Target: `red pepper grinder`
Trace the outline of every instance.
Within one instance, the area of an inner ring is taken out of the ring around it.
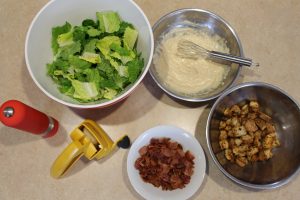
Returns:
[[[0,108],[0,120],[4,125],[35,134],[41,136],[45,138],[50,137],[56,134],[58,130],[59,124],[57,120],[19,101],[15,100],[9,100],[4,103]]]

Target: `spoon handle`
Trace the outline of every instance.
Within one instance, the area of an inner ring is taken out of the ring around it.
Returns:
[[[214,51],[210,51],[209,54],[210,57],[214,58],[228,61],[239,64],[250,67],[253,66],[258,67],[259,65],[259,63],[254,63],[252,60],[252,59],[242,57],[238,56],[234,56],[232,55],[219,52]]]

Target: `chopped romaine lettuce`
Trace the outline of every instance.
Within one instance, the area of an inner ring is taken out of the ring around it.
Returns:
[[[101,30],[100,32],[99,30],[94,28],[91,28],[87,30],[87,34],[91,37],[95,37],[100,35],[101,34]]]
[[[79,58],[94,64],[100,63],[101,59],[99,54],[88,52],[84,52],[81,57],[80,55]]]
[[[121,39],[119,37],[115,36],[107,36],[101,39],[97,42],[96,46],[106,58],[111,57],[109,56],[110,52],[110,46],[113,44],[115,44],[119,46],[121,45]]]
[[[65,46],[64,46],[58,49],[58,51],[56,55],[55,54],[55,59],[56,59],[60,58],[64,60],[68,60],[69,56],[72,55],[73,55],[80,52],[81,50],[81,44],[79,42],[75,42],[69,45]]]
[[[88,52],[95,53],[96,51],[96,44],[98,41],[98,39],[93,39],[89,41],[88,41],[84,47],[84,52]]]
[[[72,80],[72,86],[74,87],[75,91],[73,95],[74,98],[84,100],[82,101],[87,101],[96,99],[96,98],[99,94],[99,92],[95,83],[93,82],[83,82],[76,80]]]
[[[91,63],[86,61],[79,58],[79,56],[70,55],[68,59],[69,63],[69,69],[71,68],[78,72],[79,71],[81,71],[88,68],[91,68],[92,64]]]
[[[72,31],[69,31],[69,32],[61,34],[57,37],[57,42],[60,48],[61,47],[66,46],[71,44],[74,43],[73,39],[73,35]]]
[[[124,77],[129,77],[128,74],[128,67],[126,66],[121,65],[117,67],[116,66],[117,73],[118,71],[119,76]]]
[[[106,11],[102,12],[97,12],[96,14],[99,21],[99,27],[101,32],[104,32],[111,33],[115,32],[119,30],[121,21],[119,16],[118,13],[111,11]]]
[[[67,21],[63,26],[59,26],[55,27],[52,28],[52,42],[51,46],[52,48],[53,54],[56,54],[58,50],[59,46],[59,43],[58,45],[57,40],[58,36],[64,33],[66,33],[70,31],[71,29],[71,23],[70,25]]]
[[[89,19],[83,20],[82,25],[73,27],[67,22],[63,25],[52,28],[52,38],[51,45],[54,56],[52,63],[47,64],[47,73],[57,85],[60,92],[73,98],[81,102],[89,102],[104,99],[113,99],[128,85],[136,81],[141,72],[144,65],[144,61],[138,53],[135,47],[138,35],[137,31],[132,24],[121,20],[118,13],[112,11],[96,12],[97,20]]]
[[[136,59],[127,63],[128,68],[129,82],[134,83],[141,71],[141,67],[139,67],[144,65],[144,61],[139,59]]]
[[[118,92],[115,90],[110,88],[106,88],[104,92],[104,98],[108,99],[112,99],[116,96]]]
[[[74,27],[73,28],[73,40],[75,41],[79,41],[82,46],[84,46],[88,41],[86,39],[86,28],[81,26],[76,26]]]
[[[96,28],[98,27],[97,22],[96,22],[92,19],[86,19],[82,21],[82,26],[88,26]]]
[[[134,46],[138,36],[138,32],[135,29],[128,27],[125,30],[123,40],[125,44],[125,46],[129,48],[129,49],[133,49]]]

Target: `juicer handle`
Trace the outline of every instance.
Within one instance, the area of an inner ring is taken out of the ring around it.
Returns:
[[[50,173],[53,178],[59,178],[64,175],[67,170],[79,159],[84,155],[84,150],[85,146],[83,145],[78,141],[74,141],[68,145],[64,150],[57,158],[53,164],[51,168]]]

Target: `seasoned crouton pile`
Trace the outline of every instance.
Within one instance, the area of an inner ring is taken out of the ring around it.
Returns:
[[[220,121],[219,128],[220,132],[219,139],[219,144],[222,150],[224,150],[225,155],[226,159],[237,164],[241,167],[243,167],[250,163],[267,160],[273,156],[272,149],[280,145],[276,132],[275,127],[270,116],[260,111],[260,104],[256,101],[252,101],[242,106],[234,105],[224,110],[224,117],[222,121]]]

